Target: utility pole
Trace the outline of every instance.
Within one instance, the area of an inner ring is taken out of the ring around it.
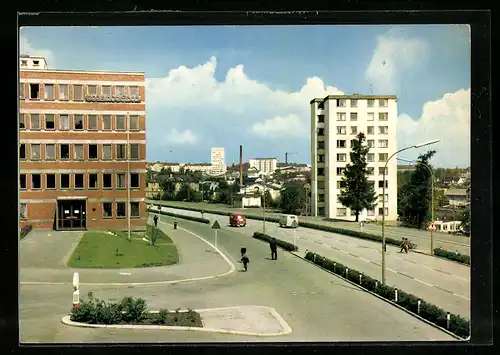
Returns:
[[[265,221],[266,216],[265,205],[265,198],[266,193],[265,184],[266,180],[264,176],[264,181],[263,198],[263,234],[265,234]]]
[[[130,191],[130,182],[131,178],[130,169],[130,156],[131,152],[130,145],[130,117],[127,112],[128,121],[127,124],[127,177],[126,181],[127,185],[127,204],[126,211],[127,209],[128,235],[128,240],[131,241],[131,214]]]

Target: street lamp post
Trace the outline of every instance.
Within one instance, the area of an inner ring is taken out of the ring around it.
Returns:
[[[308,183],[307,182],[304,186],[305,192],[305,200],[306,204],[305,213],[305,219],[307,222],[308,210],[308,191],[311,187],[312,186]]]
[[[266,200],[266,193],[265,184],[266,180],[264,175],[263,180],[264,184],[263,185],[263,234],[265,234],[265,228],[266,216],[266,212],[265,208],[266,208],[265,204]]]
[[[401,152],[413,148],[418,148],[429,145],[434,144],[441,140],[434,140],[428,142],[406,147],[399,150],[392,154],[387,160],[384,166],[383,175],[383,187],[382,210],[382,263],[381,261],[382,269],[382,284],[386,285],[385,284],[385,250],[386,246],[385,241],[385,190],[386,182],[385,178],[387,166],[388,163],[392,157]]]
[[[430,228],[431,238],[431,255],[435,254],[434,253],[434,249],[433,228],[435,215],[434,188],[434,174],[432,169],[426,164],[422,162],[417,162],[401,158],[397,158],[397,160],[405,161],[406,162],[420,164],[426,167],[429,171],[431,175],[431,223],[432,227]]]
[[[127,213],[128,235],[128,241],[131,241],[131,209],[130,182],[131,178],[130,169],[130,155],[131,151],[130,144],[130,117],[131,116],[127,115],[128,119],[127,130],[127,152],[126,150],[127,158],[127,176],[126,180],[127,186],[127,204],[126,209]]]

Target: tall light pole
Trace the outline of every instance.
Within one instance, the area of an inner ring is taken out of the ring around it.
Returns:
[[[131,152],[130,145],[130,117],[128,112],[127,115],[128,119],[126,123],[127,125],[127,181],[126,179],[127,187],[127,206],[126,208],[127,212],[128,234],[128,240],[131,241],[131,214],[130,191],[130,184],[131,180],[130,171],[130,156]]]
[[[263,180],[264,184],[263,185],[263,234],[265,234],[265,225],[266,219],[265,221],[266,215],[265,206],[266,190],[265,186],[266,180],[264,175]]]
[[[307,222],[308,210],[308,191],[311,187],[312,186],[308,183],[307,182],[304,186],[305,192],[305,198],[306,206],[305,215],[305,219]]]
[[[419,164],[425,166],[429,171],[431,175],[431,225],[434,225],[435,210],[434,193],[434,174],[432,169],[426,164],[422,162],[417,162],[401,158],[397,158],[397,160],[405,161],[406,162],[415,164]],[[431,226],[430,230],[431,240],[431,255],[435,254],[434,253],[434,244],[433,233],[433,229]]]
[[[392,154],[387,160],[384,166],[383,175],[383,187],[382,210],[382,263],[381,261],[382,269],[382,284],[386,285],[385,284],[385,250],[386,246],[385,241],[385,192],[386,181],[385,177],[386,173],[387,165],[391,158],[397,154],[403,151],[413,148],[418,148],[429,145],[434,144],[441,140],[434,140],[428,142],[406,147],[399,150]]]

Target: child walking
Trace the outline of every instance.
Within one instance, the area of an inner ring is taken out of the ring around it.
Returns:
[[[245,252],[242,257],[241,261],[242,261],[244,268],[245,273],[247,270],[249,261],[250,261],[248,257]]]

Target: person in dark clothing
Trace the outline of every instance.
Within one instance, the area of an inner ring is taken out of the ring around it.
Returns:
[[[241,256],[243,257],[246,253],[246,248],[243,246],[242,245],[240,252],[241,252]]]
[[[271,239],[270,243],[271,255],[271,259],[273,260],[277,260],[277,246],[275,238]]]
[[[405,253],[409,253],[408,252],[410,244],[409,239],[407,238],[405,238],[404,247]]]
[[[401,250],[400,248],[400,253],[402,253],[405,248],[405,242],[406,238],[403,237],[402,240],[402,242],[400,246]]]
[[[248,268],[249,259],[247,255],[245,254],[247,253],[243,254],[241,261],[242,261],[244,267],[244,271],[246,272]]]
[[[157,227],[158,220],[158,216],[156,215],[155,214],[154,219],[153,217],[155,227]]]

